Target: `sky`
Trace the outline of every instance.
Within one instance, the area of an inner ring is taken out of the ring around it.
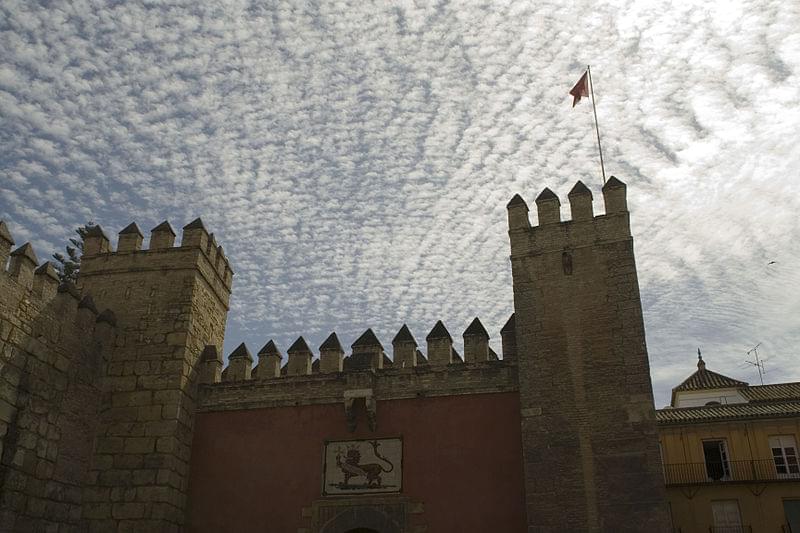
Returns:
[[[245,341],[253,354],[271,338],[284,350],[301,334],[315,350],[333,329],[346,346],[371,326],[389,352],[392,336],[406,322],[420,344],[438,319],[444,320],[461,352],[461,334],[475,315],[481,318],[500,353],[500,329],[513,310],[505,203],[517,192],[530,204],[545,186],[562,197],[562,218],[569,218],[566,194],[579,178],[595,192],[595,213],[602,213],[600,169],[590,101],[572,107],[568,91],[591,63],[606,170],[626,182],[656,405],[668,404],[670,389],[694,371],[699,346],[710,369],[756,384],[760,379],[746,352],[756,345],[766,365],[765,382],[800,380],[800,184],[800,3],[783,1],[533,1],[346,2],[1,0],[0,9],[0,211],[18,244],[31,240],[41,261],[61,249],[76,227],[93,220],[113,236],[133,220],[146,232],[167,218],[177,230],[199,215],[225,249],[235,274],[224,354]]]

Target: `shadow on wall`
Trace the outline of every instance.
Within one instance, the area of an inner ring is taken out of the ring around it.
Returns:
[[[82,489],[88,475],[100,399],[99,378],[103,365],[102,355],[113,345],[115,336],[115,317],[109,310],[99,314],[90,296],[82,297],[73,285],[59,285],[55,269],[48,263],[38,266],[32,247],[27,243],[8,254],[13,242],[4,224],[0,220],[0,264],[4,267],[10,254],[9,269],[0,268],[0,451],[0,531],[45,531],[61,523],[64,531],[78,530],[81,518]]]

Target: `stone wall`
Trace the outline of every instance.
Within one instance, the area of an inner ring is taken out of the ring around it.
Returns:
[[[204,385],[200,388],[197,406],[198,411],[224,411],[272,407],[324,404],[344,404],[347,391],[368,391],[369,397],[379,402],[383,400],[478,394],[500,392],[512,392],[517,390],[517,374],[515,366],[505,361],[453,364],[445,366],[420,366],[413,368],[387,368],[377,371],[356,371],[331,374],[321,373],[265,379],[255,379]]]
[[[90,477],[84,492],[84,516],[91,531],[180,531],[184,520],[195,407],[197,368],[202,350],[207,345],[222,347],[232,273],[223,252],[198,219],[184,228],[181,246],[174,246],[175,234],[167,222],[152,229],[149,250],[141,249],[142,235],[134,223],[121,232],[117,251],[113,251],[101,230],[87,238],[79,282],[80,286],[93,294],[98,304],[116,309],[120,339],[108,362],[106,374],[101,383],[104,399],[99,416],[96,443]]]
[[[518,362],[526,493],[529,531],[666,532],[670,527],[658,452],[654,410],[642,316],[624,184],[612,177],[603,188],[606,214],[594,217],[591,193],[580,181],[569,194],[572,221],[561,222],[559,199],[547,188],[536,200],[539,226],[530,227],[526,203],[517,195],[508,206],[515,308],[516,354]]]
[[[37,268],[37,259],[30,245],[26,244],[12,252],[8,271],[4,269],[13,241],[4,223],[0,224],[0,531],[80,531],[82,487],[87,479],[100,396],[98,382],[103,366],[103,360],[111,350],[115,338],[114,315],[107,311],[99,314],[90,297],[82,297],[73,286],[58,286],[58,279],[52,266],[48,262]]]
[[[58,285],[53,267],[39,264],[29,244],[11,251],[13,240],[3,222],[0,227],[0,531],[181,531],[186,527],[211,530],[228,520],[268,524],[272,507],[257,502],[282,498],[283,525],[305,533],[321,529],[312,509],[319,508],[318,456],[325,439],[407,436],[409,494],[414,502],[424,502],[425,516],[413,518],[414,530],[487,531],[494,522],[516,532],[525,516],[529,532],[570,531],[603,532],[668,531],[668,516],[660,468],[643,322],[624,185],[613,177],[604,188],[606,214],[594,217],[591,193],[579,182],[569,196],[573,220],[561,222],[559,199],[548,189],[536,199],[539,226],[530,227],[527,204],[517,195],[508,205],[515,312],[502,330],[503,361],[491,350],[486,330],[477,318],[464,330],[464,359],[453,349],[451,336],[441,321],[426,335],[428,360],[405,325],[392,340],[394,363],[370,329],[356,341],[348,359],[334,332],[319,348],[323,361],[312,362],[312,350],[301,337],[289,348],[287,365],[271,340],[257,353],[258,365],[243,344],[235,350],[225,371],[220,357],[233,273],[224,254],[199,219],[185,226],[179,247],[167,221],[152,229],[148,249],[136,224],[121,230],[116,251],[99,226],[87,236],[78,287]],[[217,485],[230,489],[229,508],[219,513],[214,507]],[[234,495],[242,480],[270,494]],[[281,453],[302,455],[302,480]],[[477,493],[465,476],[487,488],[476,504],[464,503]],[[302,487],[301,498],[281,492],[285,485]],[[453,515],[455,509],[470,517],[467,527]],[[259,520],[245,521],[249,501]],[[494,454],[502,458],[501,474],[493,467]],[[198,419],[205,429],[195,436]]]

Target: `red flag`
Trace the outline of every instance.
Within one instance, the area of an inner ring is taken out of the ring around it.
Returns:
[[[583,75],[575,85],[568,93],[573,96],[573,108],[581,99],[581,97],[588,97],[589,95],[588,81],[587,76],[587,71]]]

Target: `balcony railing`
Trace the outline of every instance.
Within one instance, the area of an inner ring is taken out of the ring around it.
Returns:
[[[677,485],[761,481],[800,481],[800,473],[781,473],[776,468],[775,462],[771,459],[764,459],[760,460],[744,460],[713,463],[687,463],[667,464],[663,465],[665,480],[666,485]]]

